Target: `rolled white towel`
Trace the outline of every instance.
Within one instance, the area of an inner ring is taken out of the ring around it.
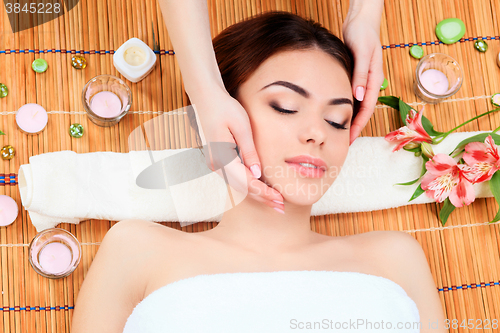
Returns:
[[[18,178],[22,204],[28,211],[33,224],[39,232],[63,222],[78,224],[81,220],[92,219],[120,220],[127,219],[143,219],[153,221],[180,221],[182,226],[202,221],[219,221],[224,212],[227,194],[227,187],[224,179],[207,167],[205,158],[197,148],[184,148],[153,151],[131,151],[127,153],[104,152],[78,153],[71,151],[61,151],[36,155],[29,158],[29,164],[21,165]],[[419,177],[422,165],[422,158],[403,150],[392,152],[395,144],[388,142],[382,137],[359,137],[352,144],[345,162],[336,180],[321,199],[313,205],[311,214],[315,216],[336,213],[370,211],[391,208],[405,205],[434,202],[424,194],[411,202],[408,201],[420,182],[409,186],[393,185],[410,181]],[[433,147],[435,153],[450,153],[459,142],[481,132],[461,132],[451,134],[438,145]],[[147,168],[154,165],[163,178],[157,177],[159,183],[141,187],[136,184],[137,177]],[[474,185],[476,197],[492,197],[487,182]],[[204,175],[190,181],[193,175]],[[167,157],[171,157],[170,162],[166,164]]]

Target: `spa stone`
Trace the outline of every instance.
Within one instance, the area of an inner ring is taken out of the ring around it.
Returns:
[[[15,155],[15,149],[10,145],[6,145],[0,150],[2,158],[2,159],[7,160],[8,160],[12,159]]]
[[[46,60],[39,58],[37,59],[35,59],[32,63],[32,68],[35,72],[40,73],[42,73],[46,71],[48,67]]]
[[[78,123],[75,123],[70,126],[69,132],[72,137],[79,138],[83,136],[83,134],[84,130],[82,125]]]
[[[415,58],[418,59],[422,58],[424,54],[423,48],[421,46],[417,45],[413,45],[410,49],[410,55]]]
[[[381,91],[387,88],[388,86],[388,81],[385,77],[382,85],[380,89],[380,91]]]
[[[474,45],[475,49],[481,52],[486,52],[488,48],[488,46],[486,42],[482,40],[476,40],[474,43]]]
[[[7,86],[2,83],[0,83],[0,98],[3,98],[7,96],[8,94],[8,90]]]
[[[86,67],[86,60],[83,56],[77,55],[75,56],[73,56],[71,60],[72,67],[73,67],[76,69],[85,69]]]
[[[438,23],[435,29],[435,32],[440,41],[446,44],[452,44],[460,40],[464,36],[465,32],[465,25],[463,21],[457,18],[448,18]]]

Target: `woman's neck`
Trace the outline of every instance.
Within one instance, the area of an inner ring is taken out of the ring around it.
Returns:
[[[317,241],[319,235],[311,230],[310,223],[310,214],[312,206],[296,205],[292,203],[285,202],[285,214],[279,213],[269,206],[247,197],[234,207],[226,211],[218,225],[205,233],[220,240],[260,254],[267,253],[282,253],[291,251]],[[227,207],[232,207],[229,201]]]

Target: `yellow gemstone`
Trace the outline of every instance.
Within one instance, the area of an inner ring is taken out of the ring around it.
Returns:
[[[77,55],[75,56],[73,56],[71,60],[72,64],[72,66],[76,69],[82,69],[86,68],[86,60],[83,56]]]
[[[1,149],[1,153],[2,157],[4,160],[8,160],[12,159],[15,155],[15,149],[10,145],[6,145]]]

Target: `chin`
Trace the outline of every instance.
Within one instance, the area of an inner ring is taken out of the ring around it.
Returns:
[[[332,180],[326,178],[318,179],[290,178],[290,179],[272,183],[270,185],[276,190],[281,193],[285,201],[298,205],[302,205],[304,206],[313,204],[320,200],[323,195],[324,195],[331,185]]]

